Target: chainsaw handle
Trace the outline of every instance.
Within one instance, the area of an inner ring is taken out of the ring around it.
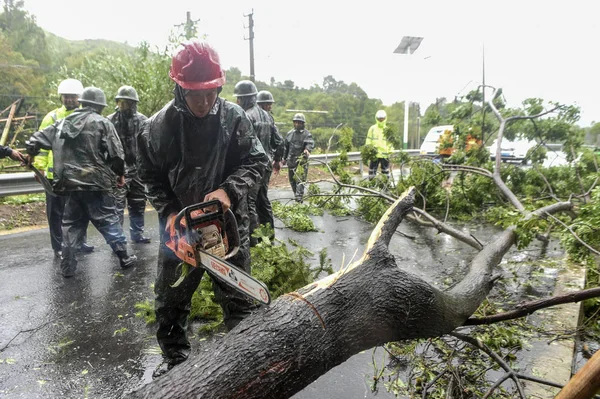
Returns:
[[[181,229],[181,220],[185,215],[185,209],[183,209],[173,218],[171,223],[169,227],[170,229],[170,237],[175,237],[178,241],[182,234]]]
[[[186,214],[186,224],[187,222],[189,226],[193,225],[190,223],[197,219],[206,217],[203,215],[209,215],[213,213],[219,214],[223,214],[223,206],[220,200],[215,199],[185,207],[184,210]],[[194,210],[203,210],[202,216],[196,217],[192,217],[191,215]],[[212,207],[216,207],[217,211],[204,212],[204,210]],[[189,218],[187,215],[190,215]]]

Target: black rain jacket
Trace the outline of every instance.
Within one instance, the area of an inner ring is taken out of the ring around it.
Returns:
[[[12,154],[12,150],[10,147],[6,146],[0,146],[0,159],[7,157],[8,157]]]
[[[127,172],[130,173],[136,170],[137,145],[136,136],[141,130],[144,123],[148,118],[144,115],[136,111],[130,118],[124,116],[122,112],[116,111],[115,113],[111,114],[107,117],[113,124],[120,139],[125,153],[125,161]]]
[[[314,141],[311,133],[305,129],[299,130],[293,129],[288,132],[285,140],[283,157],[286,161],[288,168],[295,168],[298,164],[299,160],[302,156],[305,149],[312,153],[314,146]]]
[[[272,170],[272,164],[273,158],[279,147],[283,144],[283,140],[274,124],[274,120],[270,114],[255,104],[245,111],[253,126],[255,132],[269,158],[268,170]]]
[[[99,114],[91,107],[77,108],[73,113],[42,130],[33,134],[27,143],[27,152],[32,155],[37,155],[41,148],[54,151],[54,177],[53,184],[55,192],[90,191],[111,191],[115,185],[117,177],[124,175],[124,152],[119,138],[112,123],[106,118]]]
[[[259,180],[267,166],[268,158],[254,132],[250,121],[241,107],[218,97],[212,109],[207,116],[200,118],[196,117],[188,110],[180,91],[175,89],[175,100],[170,102],[161,110],[148,119],[137,138],[138,146],[138,174],[147,189],[147,197],[164,222],[169,214],[180,211],[184,207],[201,202],[206,194],[220,188],[226,192],[231,200],[232,208],[238,219],[244,211],[239,209],[241,202],[246,210],[246,197],[248,192]]]

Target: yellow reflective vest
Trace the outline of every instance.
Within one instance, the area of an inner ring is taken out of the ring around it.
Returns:
[[[384,134],[384,130],[386,126],[386,120],[382,121],[383,122],[378,121],[370,127],[368,132],[365,144],[374,146],[377,150],[377,158],[389,158],[389,153],[393,150],[393,146],[387,141]]]
[[[51,180],[53,179],[53,156],[52,151],[42,149],[38,155],[36,155],[34,162],[34,166],[41,171],[46,171],[46,177]],[[54,110],[49,112],[44,118],[39,126],[39,130],[42,130],[60,120],[71,114],[74,110],[68,111],[64,105],[63,106]]]

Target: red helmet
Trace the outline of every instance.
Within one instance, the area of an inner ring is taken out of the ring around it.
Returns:
[[[206,42],[195,40],[182,42],[177,52],[173,57],[169,73],[170,78],[184,89],[193,90],[199,90],[215,88],[223,86],[226,82],[225,73],[221,68],[219,56],[215,50]]]

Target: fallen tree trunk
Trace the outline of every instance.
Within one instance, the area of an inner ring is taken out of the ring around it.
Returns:
[[[575,375],[571,379],[558,394],[555,399],[585,399],[590,398],[599,393],[600,389],[600,351],[597,351]]]
[[[326,372],[361,351],[392,341],[439,336],[450,332],[464,323],[491,289],[492,283],[491,271],[514,242],[514,234],[511,229],[503,232],[475,258],[471,270],[462,282],[449,292],[442,292],[420,278],[399,268],[388,249],[388,244],[398,225],[412,208],[415,189],[410,189],[388,209],[372,233],[363,256],[358,260],[332,275],[297,291],[280,297],[269,306],[244,320],[221,340],[205,350],[202,355],[190,359],[160,378],[126,396],[132,398],[176,398],[191,397],[214,398],[283,398],[292,396]]]

